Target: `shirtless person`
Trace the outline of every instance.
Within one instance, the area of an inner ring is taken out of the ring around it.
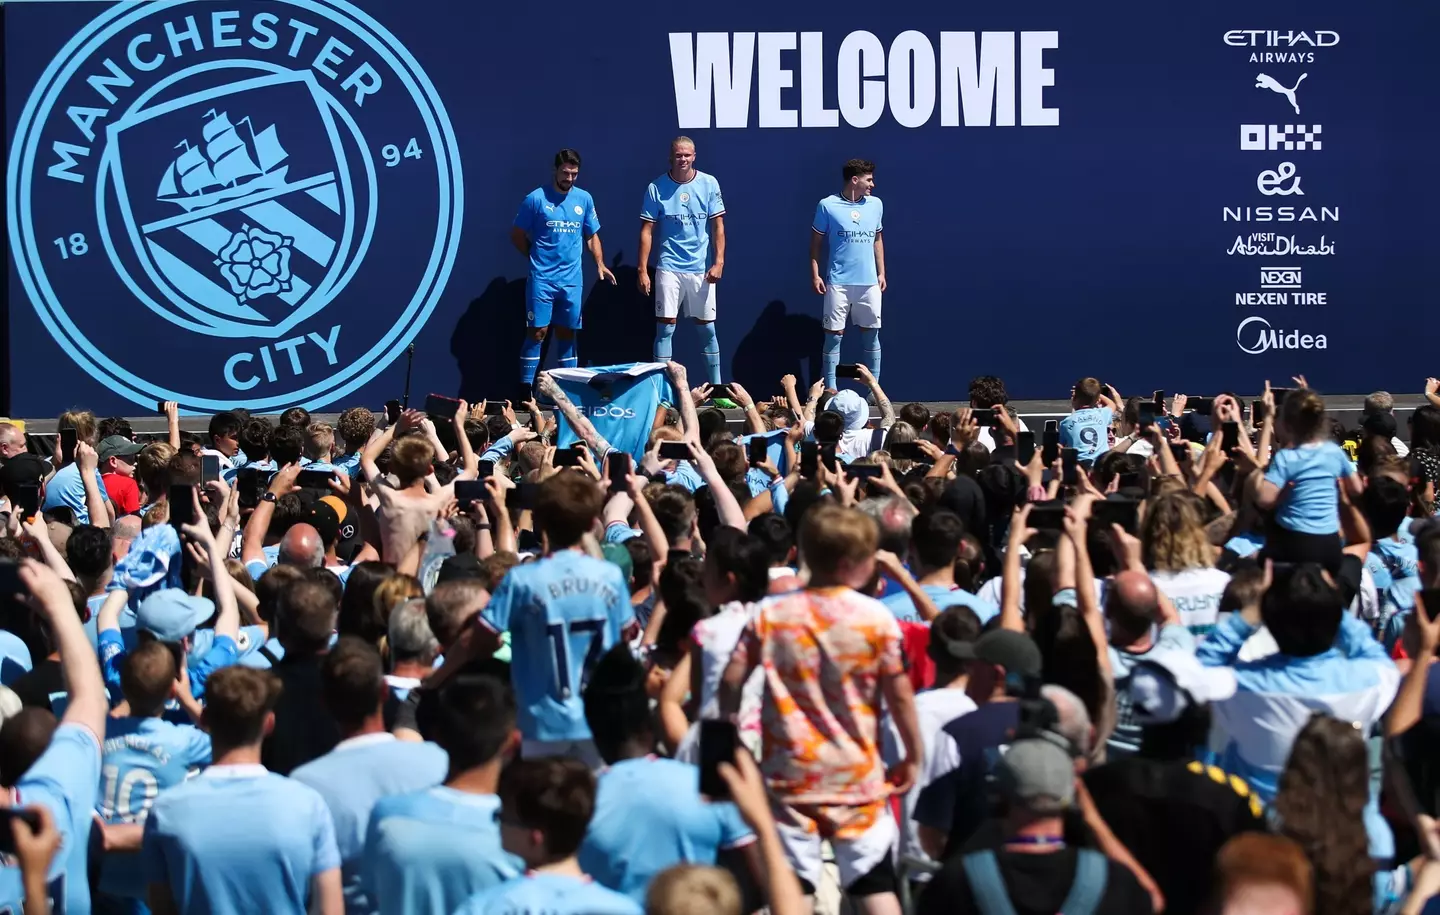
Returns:
[[[420,411],[406,410],[394,426],[389,426],[366,446],[361,456],[361,467],[379,504],[377,515],[381,533],[383,561],[397,564],[426,530],[430,522],[454,496],[454,482],[440,487],[433,478],[433,462],[444,450],[428,418]],[[454,420],[456,436],[463,468],[454,480],[475,480],[478,475],[478,462],[464,430],[464,421],[469,412],[467,402],[461,401]],[[397,436],[402,436],[395,444],[389,466],[395,482],[380,473],[375,461]],[[402,434],[417,426],[426,431],[425,437]]]

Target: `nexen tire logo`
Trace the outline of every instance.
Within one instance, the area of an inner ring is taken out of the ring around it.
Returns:
[[[1326,336],[1322,334],[1317,335],[1303,334],[1297,331],[1274,330],[1264,317],[1252,316],[1241,322],[1236,330],[1236,342],[1240,349],[1249,354],[1259,354],[1274,349],[1307,350],[1328,348]]]
[[[602,418],[629,419],[636,418],[636,412],[632,409],[626,408],[616,405],[602,406],[585,407],[584,411],[587,416]]]

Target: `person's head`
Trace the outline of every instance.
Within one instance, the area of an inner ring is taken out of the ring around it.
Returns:
[[[449,755],[449,772],[451,777],[486,766],[498,768],[518,749],[520,740],[516,725],[516,704],[509,684],[491,676],[463,673],[442,687],[435,696],[435,701],[424,706],[426,735],[435,741]]]
[[[669,867],[654,877],[646,893],[645,910],[647,915],[743,915],[742,896],[734,877],[726,870],[713,866],[684,863]]]
[[[660,488],[650,503],[655,518],[666,538],[669,546],[674,547],[693,535],[697,517],[697,510],[693,496],[681,486],[669,485]]]
[[[1369,856],[1364,811],[1369,798],[1369,769],[1364,734],[1351,723],[1315,713],[1296,736],[1272,807],[1280,823],[1280,833],[1300,845],[1314,868],[1317,909],[1322,912],[1371,912],[1373,864]]]
[[[234,412],[224,411],[214,415],[210,420],[208,431],[213,448],[228,458],[233,456],[240,450],[239,439],[243,424]]]
[[[1324,400],[1315,392],[1307,388],[1300,388],[1290,392],[1285,398],[1280,410],[1280,421],[1290,442],[1297,444],[1319,441],[1325,436],[1328,426]]]
[[[953,414],[947,411],[939,411],[932,416],[927,426],[927,430],[934,441],[943,444],[948,444],[951,440],[951,430]]]
[[[432,470],[436,452],[427,438],[419,436],[406,436],[394,444],[390,464],[390,470],[396,477],[401,487],[408,487],[428,476]]]
[[[137,515],[127,515],[116,518],[111,528],[111,551],[112,562],[117,562],[127,555],[131,544],[140,534],[142,527],[142,519]]]
[[[1385,462],[1395,457],[1397,453],[1391,436],[1372,434],[1364,434],[1356,447],[1356,464],[1362,475],[1368,476]],[[1392,422],[1394,418],[1386,414],[1381,414]]]
[[[113,474],[129,478],[134,478],[136,471],[135,465],[139,452],[143,450],[144,446],[124,437],[116,435],[102,438],[97,446],[99,470],[103,474]]]
[[[1365,415],[1381,413],[1393,413],[1395,405],[1393,395],[1385,390],[1374,392],[1365,398],[1362,410]]]
[[[752,519],[748,527],[749,532],[762,546],[765,551],[768,564],[772,567],[783,567],[793,565],[795,558],[795,539],[794,534],[784,516],[773,513],[768,513]]]
[[[206,701],[200,724],[211,736],[214,757],[220,757],[230,750],[257,747],[274,728],[274,709],[282,691],[281,681],[268,671],[233,665],[216,670],[206,681]]]
[[[303,453],[310,461],[327,462],[331,459],[334,444],[334,428],[327,423],[316,423],[307,426]]]
[[[57,425],[57,430],[70,427],[75,430],[77,442],[83,442],[95,446],[98,426],[96,418],[93,412],[88,410],[72,410],[61,413]]]
[[[670,175],[675,176],[687,175],[693,170],[696,157],[696,148],[693,140],[686,136],[681,135],[672,140],[669,153]]]
[[[201,460],[199,455],[195,450],[181,449],[169,460],[168,469],[171,485],[185,484],[199,485],[201,476]]]
[[[965,531],[960,518],[952,512],[943,508],[921,513],[914,518],[911,529],[911,547],[910,554],[917,574],[925,575],[954,565]]]
[[[424,667],[433,663],[440,651],[440,644],[430,627],[425,599],[413,598],[398,605],[390,614],[386,644],[393,665],[411,664]]]
[[[26,450],[25,436],[18,426],[8,422],[2,422],[0,426],[0,459],[8,459]]]
[[[1419,450],[1440,451],[1440,408],[1428,403],[1416,409],[1410,419],[1411,451]]]
[[[532,760],[517,760],[506,767],[501,775],[498,794],[501,800],[500,824],[502,844],[506,851],[517,856],[531,869],[569,859],[578,852],[594,810],[596,781],[588,766],[578,760],[552,757]]]
[[[266,417],[252,417],[244,423],[239,436],[239,445],[249,461],[261,461],[267,459],[270,453],[270,440],[273,429],[272,423]]]
[[[1271,586],[1265,592],[1261,606],[1261,617],[1282,653],[1296,657],[1312,657],[1331,648],[1337,636],[1344,611],[1341,595],[1319,564],[1308,563],[1275,570]]]
[[[703,579],[706,596],[709,603],[716,606],[733,601],[754,602],[763,598],[768,588],[769,553],[763,542],[747,533],[727,526],[718,528],[707,542]]]
[[[834,585],[861,588],[872,578],[879,536],[875,522],[861,512],[831,505],[820,505],[807,514],[802,524],[799,540],[801,558],[810,571],[812,582],[819,586]]]
[[[1159,616],[1159,593],[1149,575],[1138,571],[1126,570],[1115,575],[1106,593],[1105,614],[1110,624],[1112,643],[1124,647],[1148,633]]]
[[[356,406],[348,409],[341,413],[337,420],[336,429],[344,443],[346,452],[357,452],[367,444],[375,428],[375,415],[369,408]]]
[[[655,744],[646,684],[647,672],[645,666],[634,655],[627,644],[614,645],[595,665],[583,695],[585,717],[597,750],[607,764],[645,755]]]
[[[370,724],[383,731],[383,706],[388,693],[381,657],[374,647],[353,636],[341,636],[321,664],[321,692],[324,705],[345,736],[352,736],[363,731]]]
[[[58,724],[56,717],[50,710],[37,707],[27,707],[7,718],[0,727],[0,787],[14,787],[30,768],[47,750]]]
[[[156,717],[163,713],[166,702],[170,699],[178,674],[176,654],[164,643],[152,640],[143,640],[131,651],[126,654],[121,667],[121,691],[130,708],[130,716],[139,718]]]
[[[919,430],[925,429],[931,418],[931,411],[923,403],[911,402],[902,406],[897,413],[897,424],[902,423],[908,424],[918,435]]]
[[[333,591],[325,583],[305,577],[289,585],[280,595],[276,624],[278,631],[278,637],[288,656],[292,654],[296,657],[319,654],[327,648],[334,632],[338,613],[338,601]]]
[[[1009,819],[1015,824],[1059,817],[1074,805],[1076,777],[1073,758],[1061,740],[1045,735],[1021,736],[1011,742],[999,760],[995,774],[996,790],[1005,805]]]
[[[555,187],[562,192],[568,192],[574,185],[578,177],[582,158],[576,149],[562,148],[555,154],[553,164]]]
[[[1078,768],[1082,768],[1085,760],[1090,755],[1095,736],[1093,720],[1080,696],[1063,686],[1048,682],[1040,688],[1041,699],[1050,702],[1057,716],[1048,729],[1066,740],[1074,751]]]
[[[95,588],[113,566],[112,538],[109,530],[86,524],[74,526],[66,543],[64,553],[67,563],[77,578],[89,588]]]
[[[858,506],[859,511],[871,518],[877,526],[877,548],[886,550],[902,557],[908,554],[912,540],[913,526],[917,511],[909,501],[895,496],[886,496],[878,499],[867,499]]]
[[[281,596],[288,586],[304,578],[303,570],[291,565],[278,564],[265,571],[257,581],[255,591],[258,603],[257,613],[261,620],[270,625],[273,630],[279,607]]]
[[[1212,910],[1218,915],[1311,915],[1314,911],[1314,881],[1313,868],[1303,849],[1292,839],[1251,830],[1232,837],[1220,848],[1215,861],[1215,902]]]
[[[536,495],[533,516],[536,528],[551,551],[573,547],[580,542],[584,535],[594,530],[604,505],[604,493],[589,476],[581,473],[561,471],[542,482]]]
[[[875,187],[874,174],[874,162],[862,159],[851,159],[846,162],[842,169],[842,178],[846,195],[852,198],[856,198],[870,195]]]
[[[1415,538],[1422,587],[1440,587],[1440,521],[1433,520],[1421,525],[1412,526],[1412,534]]]
[[[308,410],[300,407],[291,407],[282,412],[278,421],[278,428],[285,428],[289,427],[303,429],[311,423],[311,418]]]
[[[299,462],[303,454],[305,443],[305,426],[287,425],[282,422],[269,436],[269,455],[279,467]]]
[[[829,443],[837,443],[845,430],[845,418],[838,412],[833,410],[824,410],[815,418],[813,429],[814,440],[822,444]]]
[[[1039,649],[1028,635],[1008,630],[991,629],[969,645],[963,647],[958,651],[966,662],[967,683],[965,692],[980,705],[1005,695],[1007,677],[1013,675],[1019,678],[1038,679],[1042,672],[1042,657]]]
[[[460,635],[465,627],[489,602],[490,594],[479,580],[463,579],[443,583],[436,586],[426,599],[426,612],[431,631],[442,647],[451,645]]]
[[[935,665],[935,684],[939,686],[956,685],[967,673],[968,662],[967,657],[971,652],[974,642],[980,638],[983,628],[978,616],[971,608],[961,605],[955,605],[945,609],[931,623],[927,654]]]
[[[1410,494],[1407,485],[1385,475],[1376,475],[1368,478],[1360,500],[1361,509],[1369,525],[1373,539],[1380,540],[1393,536],[1408,514],[1410,503]]]
[[[1203,521],[1193,502],[1180,492],[1153,499],[1147,506],[1141,532],[1143,561],[1148,569],[1160,571],[1179,571],[1213,566],[1214,551],[1209,542]]]
[[[318,531],[309,523],[297,523],[292,525],[281,538],[277,562],[296,566],[303,569],[322,567],[324,562],[325,545]]]
[[[1064,687],[1082,699],[1091,716],[1098,719],[1109,697],[1099,665],[1092,635],[1084,617],[1074,603],[1060,603],[1052,606],[1037,614],[1031,634],[1041,653],[1043,675],[1046,682]]]
[[[177,451],[165,441],[147,444],[136,457],[135,475],[150,500],[155,500],[167,495],[170,482],[169,463]]]
[[[1072,406],[1076,409],[1081,409],[1093,407],[1098,403],[1102,390],[1100,381],[1093,377],[1085,377],[1076,382],[1072,399]]]
[[[726,482],[743,481],[748,471],[748,460],[744,449],[733,442],[718,444],[712,451],[711,455],[721,479]]]

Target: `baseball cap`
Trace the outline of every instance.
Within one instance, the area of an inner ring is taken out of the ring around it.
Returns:
[[[138,629],[152,633],[159,641],[178,642],[192,634],[199,625],[209,619],[216,610],[211,599],[190,595],[178,588],[166,588],[152,593],[141,601],[136,612]]]
[[[1365,416],[1362,425],[1363,431],[1369,435],[1377,435],[1389,439],[1395,437],[1398,429],[1397,421],[1393,415],[1387,412],[1381,413],[1372,413]]]
[[[1040,677],[1042,669],[1042,657],[1038,648],[1030,637],[1022,633],[1009,630],[998,629],[985,633],[973,643],[956,643],[951,646],[951,652],[955,657],[966,660],[979,660],[1004,668],[1007,674],[1018,674],[1029,677]]]
[[[997,787],[1004,796],[1025,802],[1025,806],[1037,812],[1059,813],[1074,803],[1076,775],[1072,756],[1059,743],[1041,736],[1016,739],[1004,753],[999,762],[996,774]]]
[[[328,499],[322,498],[314,502],[302,520],[315,528],[327,550],[334,545],[338,536],[341,523],[340,515]]]
[[[139,453],[145,446],[140,443],[134,442],[120,435],[112,435],[101,440],[98,447],[98,457],[101,462],[105,461],[112,457],[131,457]]]
[[[1227,699],[1236,694],[1237,684],[1233,669],[1226,667],[1205,667],[1189,650],[1157,649],[1149,653],[1133,667],[1128,689],[1134,717],[1139,724],[1162,724],[1177,721],[1187,708],[1194,704],[1202,705]]]
[[[450,581],[484,578],[480,561],[473,553],[466,552],[450,556],[441,563],[437,576],[436,584]]]
[[[869,409],[863,398],[855,392],[847,389],[839,392],[826,404],[826,409],[839,413],[843,418],[846,431],[855,431],[864,427],[869,418]]]
[[[628,584],[633,576],[633,561],[629,550],[621,543],[608,543],[601,544],[601,553],[605,560],[618,566]]]
[[[49,465],[39,456],[28,453],[19,453],[5,460],[0,470],[0,484],[29,484],[37,483],[45,477],[49,470]]]

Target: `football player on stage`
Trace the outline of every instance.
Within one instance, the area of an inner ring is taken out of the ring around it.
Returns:
[[[813,288],[824,297],[822,325],[825,332],[822,360],[826,388],[836,389],[836,373],[847,316],[860,329],[866,366],[878,382],[881,369],[881,298],[886,286],[883,238],[883,203],[872,195],[874,163],[856,158],[843,165],[843,191],[820,200],[813,223],[810,250]],[[822,251],[826,254],[822,270]]]
[[[576,332],[580,329],[583,281],[581,260],[582,242],[595,261],[599,279],[615,284],[615,277],[605,265],[599,232],[600,225],[591,194],[575,186],[581,162],[579,152],[567,148],[555,153],[552,186],[535,188],[522,202],[511,229],[512,243],[531,261],[526,290],[527,335],[521,350],[520,368],[523,385],[532,386],[539,366],[542,344],[553,318],[556,324],[556,336],[560,343],[559,365],[564,368],[577,366]]]
[[[654,283],[657,325],[653,354],[656,362],[669,362],[672,357],[672,340],[678,315],[681,311],[697,323],[710,384],[721,384],[719,345],[715,325],[715,284],[721,280],[725,262],[724,201],[716,178],[695,169],[696,148],[690,138],[682,136],[671,141],[670,170],[649,185],[642,206],[638,261],[638,287],[647,296],[653,291],[648,265],[654,235],[659,235],[659,252]],[[712,238],[715,258],[710,258]],[[717,406],[728,406],[717,399]]]

